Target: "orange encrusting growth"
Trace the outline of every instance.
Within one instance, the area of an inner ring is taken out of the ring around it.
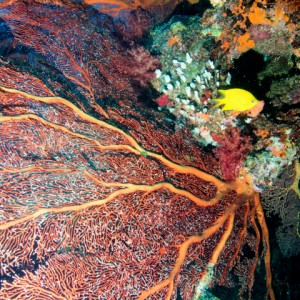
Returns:
[[[270,20],[266,18],[266,11],[263,9],[258,7],[257,4],[258,3],[254,3],[250,10],[250,11],[248,15],[249,21],[253,24],[271,24],[271,22]]]
[[[167,42],[168,46],[172,46],[176,44],[180,43],[180,40],[178,36],[173,36],[169,38]]]
[[[232,52],[228,57],[229,59],[232,55],[237,56],[255,47],[256,45],[254,40],[249,33],[249,28],[253,25],[266,25],[272,27],[278,26],[283,23],[288,23],[289,19],[288,11],[291,13],[297,9],[293,8],[289,11],[287,8],[288,5],[282,1],[276,1],[276,3],[269,4],[267,0],[259,1],[255,0],[251,5],[245,4],[240,0],[225,8],[230,10],[232,17],[228,18],[228,26],[224,23],[224,28],[218,40],[221,42],[221,49],[225,52]],[[227,13],[223,12],[224,21],[222,22],[226,22]],[[291,7],[300,7],[299,6],[291,4]],[[287,28],[293,25],[287,24]],[[289,30],[292,32],[292,28]]]
[[[239,52],[245,52],[254,47],[255,45],[255,41],[250,38],[250,34],[248,32],[244,34],[237,38],[237,45],[236,47]]]

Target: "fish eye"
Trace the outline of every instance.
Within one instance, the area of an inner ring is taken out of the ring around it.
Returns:
[[[250,101],[253,103],[254,103],[254,100]]]

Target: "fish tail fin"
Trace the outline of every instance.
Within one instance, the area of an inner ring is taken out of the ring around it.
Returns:
[[[215,98],[211,99],[212,101],[212,102],[216,104],[214,107],[218,107],[223,105],[227,103],[224,102],[225,92],[224,90],[218,90],[218,91],[221,96],[221,98]]]
[[[221,100],[223,99],[211,99],[211,101],[215,104],[214,108],[224,105],[223,101]]]

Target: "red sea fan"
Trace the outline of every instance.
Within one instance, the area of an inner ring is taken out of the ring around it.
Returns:
[[[225,133],[223,136],[218,138],[219,146],[214,151],[215,154],[219,161],[221,165],[221,169],[225,180],[234,180],[238,176],[240,168],[244,160],[249,152],[250,152],[252,147],[251,142],[251,138],[248,136],[242,136],[239,128],[235,128],[230,131]]]

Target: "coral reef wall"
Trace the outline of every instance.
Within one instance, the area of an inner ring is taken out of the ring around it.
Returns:
[[[251,38],[242,30],[247,18],[255,25],[256,0],[246,8],[242,1],[210,1],[215,7],[214,15],[210,9],[202,19],[213,29],[208,40],[196,46],[194,34],[207,35],[205,27],[190,32],[192,51],[188,51],[182,40],[188,24],[179,21],[165,27],[170,31],[164,47],[178,49],[177,56],[164,59],[164,52],[155,51],[155,44],[147,49],[138,43],[147,31],[169,17],[179,1],[105,1],[23,0],[19,1],[2,1],[0,5],[0,263],[0,299],[207,299],[211,296],[230,299],[273,298],[269,235],[259,194],[253,182],[262,180],[259,176],[253,177],[259,164],[254,159],[246,160],[249,151],[253,149],[252,139],[240,132],[262,111],[263,104],[254,112],[246,102],[239,117],[214,106],[212,97],[217,98],[219,85],[230,85],[230,58],[236,58],[259,43],[261,37],[253,26]],[[261,130],[267,120],[261,116],[259,125],[253,125],[253,131],[268,135],[268,142],[256,143],[285,157],[283,164],[296,155],[292,143],[285,147],[292,134],[283,127],[278,129],[283,140]],[[149,108],[143,102],[152,93],[160,96],[156,103],[178,116],[177,123],[158,110],[153,98]],[[255,272],[260,265],[264,276],[264,288],[253,294]],[[201,107],[191,123],[195,127],[181,126],[196,110],[183,95],[191,96]],[[285,15],[268,16],[263,17],[265,27],[271,25],[265,20],[269,18],[279,26],[286,21]],[[222,9],[231,10],[236,25],[227,24]],[[294,51],[296,35],[293,31],[287,51]],[[240,31],[236,40],[231,29],[238,27]],[[242,20],[238,20],[238,8],[243,9]],[[219,22],[213,26],[215,16],[220,16]],[[178,68],[172,73],[165,70],[172,67]],[[200,146],[201,138],[209,147]],[[200,19],[193,18],[193,27]],[[220,146],[215,152],[211,146]],[[217,45],[222,53],[218,56]],[[198,84],[200,93],[195,93]],[[181,96],[172,98],[177,92]],[[156,90],[150,88],[150,81]]]

